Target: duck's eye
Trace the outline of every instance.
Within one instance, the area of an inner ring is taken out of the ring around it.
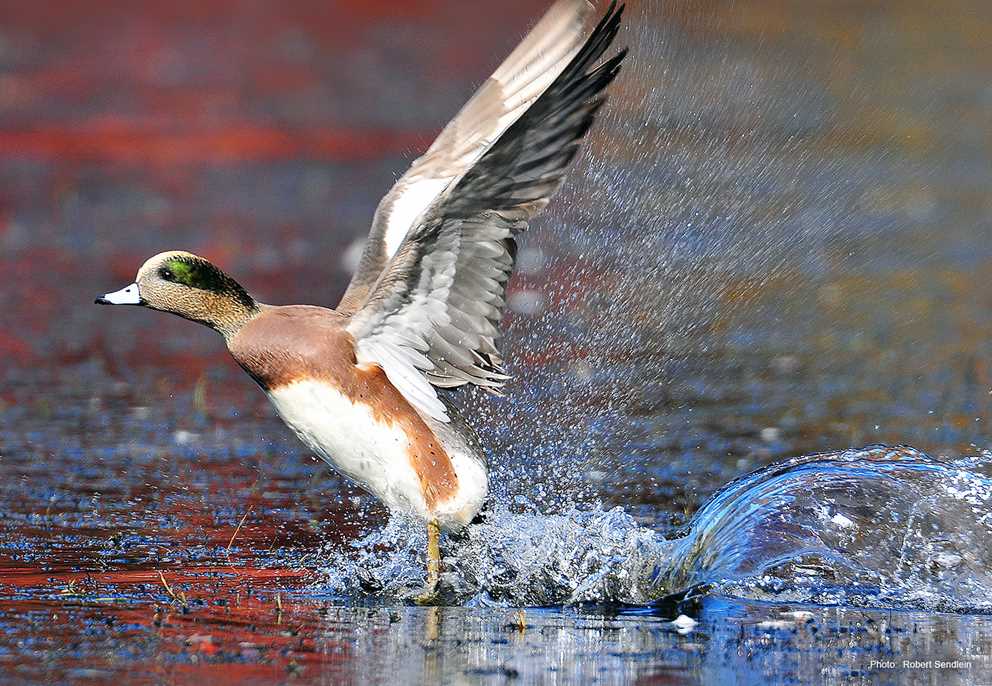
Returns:
[[[175,281],[175,274],[168,268],[162,268],[159,272],[159,276],[164,280],[172,282]]]

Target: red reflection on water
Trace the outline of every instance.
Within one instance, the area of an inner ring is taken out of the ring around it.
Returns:
[[[131,657],[126,666],[128,676],[140,682],[164,678],[215,684],[241,684],[247,679],[283,679],[304,672],[307,665],[347,662],[349,646],[321,638],[322,602],[285,596],[285,589],[298,588],[309,580],[309,573],[301,570],[278,570],[243,567],[205,567],[187,571],[126,570],[108,573],[45,573],[29,568],[6,568],[1,586],[5,594],[30,593],[37,599],[4,601],[5,618],[29,618],[36,624],[43,615],[46,639],[65,642],[61,660],[43,670],[48,678],[71,676],[79,668],[91,670],[99,683],[102,670],[109,684],[111,672],[124,666],[116,652],[126,652]],[[94,639],[87,643],[78,643],[80,629]],[[101,650],[110,640],[117,650]],[[7,638],[16,640],[20,630]]]

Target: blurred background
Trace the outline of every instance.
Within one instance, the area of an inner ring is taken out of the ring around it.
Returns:
[[[992,5],[984,0],[835,2],[823,0],[633,1],[619,42],[633,51],[582,157],[557,199],[522,242],[503,344],[515,382],[505,398],[463,397],[496,462],[495,492],[550,509],[581,499],[619,504],[660,529],[685,521],[706,496],[735,476],[780,457],[878,442],[905,443],[948,457],[986,449],[992,428]],[[274,564],[380,525],[386,513],[307,456],[211,331],[165,314],[93,307],[93,295],[126,286],[145,257],[166,249],[190,249],[219,263],[263,302],[335,305],[378,200],[545,9],[541,2],[180,0],[140,3],[94,0],[86,3],[0,2],[0,567],[38,570],[37,581],[61,570],[125,570],[212,563]]]
[[[501,471],[495,490],[549,506],[579,497],[607,497],[654,519],[680,521],[726,480],[777,457],[875,442],[907,442],[940,455],[974,452],[987,446],[992,395],[992,194],[991,7],[982,1],[952,0],[935,13],[928,2],[694,2],[632,2],[621,41],[634,51],[584,155],[557,200],[524,240],[503,342],[516,381],[506,399],[467,398]],[[0,4],[0,438],[3,508],[23,514],[72,508],[94,493],[137,518],[151,506],[198,508],[197,534],[222,537],[252,499],[260,499],[244,531],[273,524],[264,505],[279,511],[280,525],[335,536],[360,496],[309,460],[211,331],[154,312],[94,308],[92,296],[128,284],[145,257],[168,248],[190,249],[220,263],[263,302],[335,305],[379,197],[541,14],[543,3],[178,1],[168,3]]]

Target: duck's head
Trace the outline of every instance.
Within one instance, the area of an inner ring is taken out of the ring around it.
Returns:
[[[229,337],[235,333],[259,311],[259,306],[240,284],[206,259],[187,252],[171,251],[159,254],[147,260],[138,271],[135,282],[120,290],[97,297],[95,303],[107,305],[137,305],[175,314],[190,320],[202,323]]]

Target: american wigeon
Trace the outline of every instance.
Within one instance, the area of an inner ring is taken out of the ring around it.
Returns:
[[[617,35],[623,8],[614,3],[591,33],[587,24],[594,7],[584,0],[559,0],[380,202],[360,264],[336,310],[311,306],[269,306],[256,301],[242,286],[209,261],[187,252],[167,252],[152,257],[139,269],[135,283],[96,299],[99,304],[141,305],[203,323],[222,334],[233,357],[265,391],[281,417],[312,451],[382,500],[389,508],[421,517],[428,524],[427,589],[420,599],[431,600],[440,572],[439,530],[458,530],[473,521],[488,495],[485,452],[439,390],[472,384],[495,390],[507,381],[497,346],[505,287],[514,266],[515,238],[549,201],[605,98],[603,91],[616,77],[626,50],[595,66]]]

